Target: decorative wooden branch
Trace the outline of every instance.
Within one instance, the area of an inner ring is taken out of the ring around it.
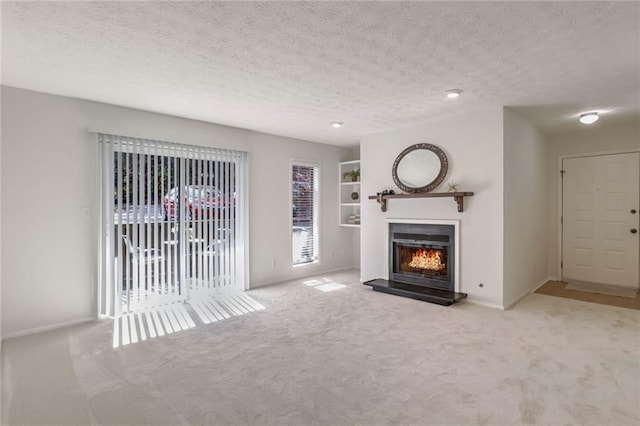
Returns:
[[[376,200],[380,203],[381,211],[386,213],[387,207],[387,200],[394,198],[435,198],[450,197],[454,199],[457,204],[457,212],[464,212],[464,205],[463,201],[465,196],[473,196],[474,192],[448,192],[446,193],[413,193],[393,194],[368,196],[368,199]]]

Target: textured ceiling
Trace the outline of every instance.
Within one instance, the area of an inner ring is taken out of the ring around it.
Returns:
[[[575,116],[585,110],[607,111],[600,122],[635,119],[640,113],[640,3],[594,2],[410,2],[324,2],[310,3],[288,2],[2,2],[2,83],[6,85],[116,104],[320,142],[343,145],[357,143],[361,136],[489,105],[515,106],[549,134],[577,127]],[[464,88],[464,96],[454,101],[444,99],[443,92],[449,88]],[[346,122],[341,129],[330,128],[330,121]]]

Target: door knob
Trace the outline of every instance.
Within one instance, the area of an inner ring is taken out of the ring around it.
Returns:
[[[636,209],[632,209],[629,211],[633,214],[636,214],[637,210]]]
[[[637,229],[633,228],[629,231],[633,234],[637,233]]]

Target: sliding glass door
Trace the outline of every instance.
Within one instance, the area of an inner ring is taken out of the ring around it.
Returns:
[[[244,289],[248,266],[245,258],[247,237],[246,152],[190,146],[100,134],[102,189],[99,308],[102,315],[117,317],[124,314],[152,310],[164,305],[183,302],[225,287]]]

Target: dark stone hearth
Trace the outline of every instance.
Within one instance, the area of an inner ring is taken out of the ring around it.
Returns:
[[[458,293],[451,291],[438,289],[386,280],[380,279],[375,279],[365,282],[364,284],[372,287],[374,291],[377,291],[415,299],[447,306],[451,305],[467,297],[467,293]]]

